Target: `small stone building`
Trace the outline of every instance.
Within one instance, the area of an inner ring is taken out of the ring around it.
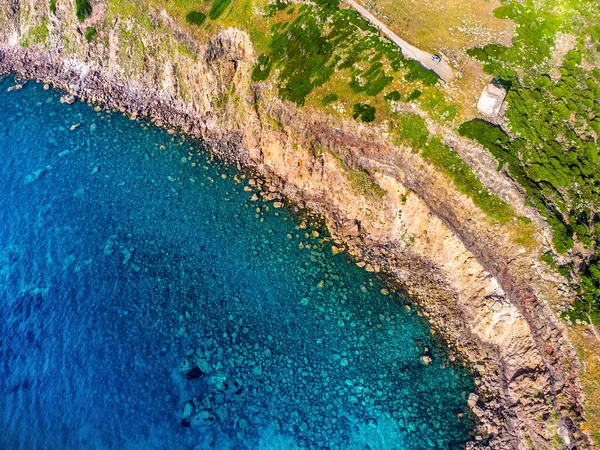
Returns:
[[[482,114],[490,116],[497,116],[500,112],[502,105],[507,94],[506,90],[495,82],[493,81],[485,87],[481,95],[477,105],[478,111]]]

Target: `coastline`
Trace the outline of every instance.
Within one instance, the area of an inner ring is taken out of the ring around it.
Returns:
[[[478,392],[468,400],[474,412],[481,420],[470,448],[486,448],[489,437],[493,448],[523,448],[516,421],[546,414],[580,396],[573,377],[550,373],[544,367],[554,367],[539,348],[541,338],[530,337],[538,332],[534,318],[522,313],[538,308],[543,309],[534,291],[510,273],[503,272],[501,262],[488,261],[471,251],[448,224],[451,220],[442,220],[430,207],[435,201],[424,201],[410,189],[403,188],[394,171],[368,156],[376,151],[378,142],[373,147],[360,135],[353,135],[343,130],[333,133],[320,130],[315,122],[303,120],[305,129],[298,131],[266,130],[264,116],[258,105],[268,103],[266,110],[284,127],[289,127],[299,117],[292,114],[286,118],[286,105],[261,100],[261,92],[252,86],[248,88],[254,109],[247,130],[236,129],[226,122],[220,126],[214,117],[220,112],[192,110],[174,96],[165,96],[147,86],[130,86],[104,76],[101,69],[90,69],[51,55],[0,46],[0,73],[14,72],[20,77],[50,83],[86,101],[102,104],[135,117],[149,117],[156,125],[176,128],[203,141],[208,149],[223,158],[256,171],[267,179],[266,191],[274,195],[278,191],[292,202],[322,215],[335,239],[374,270],[387,272],[421,306],[435,330],[462,359],[469,362],[477,381]],[[340,158],[345,166],[366,168],[375,173],[378,184],[385,190],[386,206],[376,206],[377,197],[347,192],[332,200],[327,188],[343,186],[344,173],[339,173]],[[381,225],[387,221],[398,222],[394,216],[403,196],[409,196],[408,207],[403,207],[402,226],[410,232],[420,229],[425,232],[400,246],[397,230]],[[562,426],[567,440],[585,442],[578,432],[576,411],[560,411],[564,416],[556,426]],[[540,399],[540,404],[514,405],[515,395],[534,388],[553,394],[553,399]],[[294,149],[290,141],[304,133],[316,133],[322,148],[306,145]],[[247,56],[232,60],[226,45],[219,45],[224,54],[211,61],[237,61],[234,77],[245,77],[243,65]],[[549,328],[559,341],[561,328]],[[340,146],[335,142],[342,142],[347,152],[340,157]],[[456,258],[443,268],[441,259]],[[493,276],[486,268],[491,266],[501,276]],[[528,303],[525,308],[518,308],[511,302]],[[558,396],[564,390],[567,396],[559,403]],[[556,379],[567,380],[557,388]],[[355,205],[344,208],[354,197]],[[506,344],[505,350],[497,347],[502,343]],[[521,426],[532,426],[526,420]],[[485,325],[484,320],[497,320]]]

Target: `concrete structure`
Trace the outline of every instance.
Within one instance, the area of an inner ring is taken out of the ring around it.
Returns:
[[[493,116],[499,115],[502,105],[507,94],[506,90],[495,83],[492,82],[486,86],[481,95],[477,105],[478,111],[484,115]]]

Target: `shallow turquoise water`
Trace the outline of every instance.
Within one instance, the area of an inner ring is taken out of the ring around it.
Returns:
[[[113,113],[94,111],[88,104],[60,105],[60,93],[29,82],[21,91],[6,92],[13,78],[0,81],[0,448],[253,449],[331,448],[336,449],[392,449],[459,448],[468,437],[466,398],[473,385],[467,374],[447,367],[442,352],[415,311],[407,312],[399,295],[382,296],[380,280],[351,263],[344,254],[332,256],[330,244],[305,234],[315,228],[298,229],[303,218],[264,202],[252,202],[241,173],[206,158],[197,143]],[[435,361],[426,367],[419,359],[427,345]]]

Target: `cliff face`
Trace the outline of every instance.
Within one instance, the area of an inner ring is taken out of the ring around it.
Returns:
[[[129,111],[134,116],[149,115],[160,125],[178,127],[203,139],[214,152],[253,168],[291,200],[322,213],[339,244],[368,263],[367,269],[388,271],[419,303],[435,329],[471,366],[477,378],[477,391],[468,399],[473,411],[481,420],[473,447],[504,449],[591,448],[588,437],[580,432],[581,408],[576,359],[564,327],[552,309],[569,293],[538,264],[539,250],[525,250],[491,222],[469,199],[458,191],[451,180],[409,149],[391,145],[384,131],[329,117],[279,101],[270,86],[253,84],[250,76],[255,56],[251,42],[245,32],[229,27],[200,42],[194,39],[161,9],[153,9],[146,23],[127,18],[103,3],[94,4],[93,13],[84,24],[77,23],[71,2],[58,1],[56,14],[50,14],[48,2],[41,0],[0,0],[0,72],[14,71],[24,77],[48,81],[83,98]],[[502,186],[503,198],[520,211],[532,214],[540,238],[548,233],[540,220],[523,205],[519,190],[499,173],[488,170],[489,156],[476,157],[476,150],[460,147],[466,144],[450,134],[445,139],[452,141],[461,155],[468,154],[472,166],[485,175],[486,186]],[[87,26],[98,26],[99,34],[92,45],[83,36]]]

